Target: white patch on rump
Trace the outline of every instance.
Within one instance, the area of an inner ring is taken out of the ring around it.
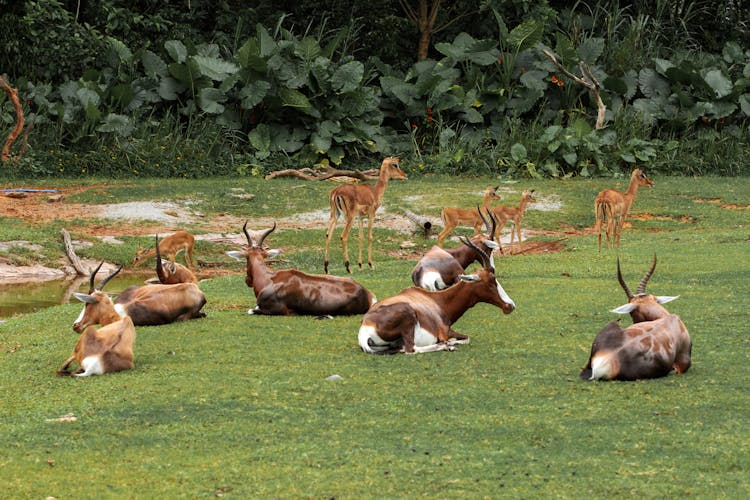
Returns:
[[[414,332],[414,345],[419,347],[432,345],[438,343],[438,336],[423,328],[418,323],[415,327]]]
[[[423,274],[421,281],[421,286],[426,289],[432,291],[443,289],[447,287],[441,277],[440,273],[433,271],[428,271]]]
[[[81,368],[83,368],[84,372],[79,374],[74,374],[77,376],[81,376],[100,375],[104,373],[104,368],[101,362],[101,357],[98,355],[94,356],[89,356],[83,359],[81,363]]]
[[[606,379],[610,378],[612,367],[611,363],[612,359],[612,354],[608,352],[597,353],[591,361],[591,366],[592,374],[589,380]]]

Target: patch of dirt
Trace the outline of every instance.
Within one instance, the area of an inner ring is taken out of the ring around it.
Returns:
[[[634,220],[640,220],[642,221],[647,220],[666,221],[670,221],[682,223],[693,223],[697,222],[697,219],[691,216],[686,215],[682,215],[678,217],[672,216],[657,215],[651,214],[645,213],[647,214],[633,214],[628,216],[629,219]]]
[[[693,200],[694,203],[707,203],[719,205],[723,208],[735,210],[743,210],[750,209],[750,205],[745,205],[729,204],[724,202],[719,198],[713,198],[709,199],[705,198],[698,198]]]

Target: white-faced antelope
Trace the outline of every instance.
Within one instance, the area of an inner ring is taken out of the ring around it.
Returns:
[[[608,249],[615,245],[618,249],[620,245],[620,236],[627,216],[637,194],[639,186],[653,187],[654,182],[646,176],[642,170],[637,168],[632,172],[630,183],[626,192],[621,192],[614,189],[607,189],[600,192],[595,199],[595,215],[596,219],[595,230],[598,235],[598,246],[601,251],[602,234],[603,227],[606,223],[606,240]]]
[[[167,324],[180,321],[202,318],[207,315],[200,310],[206,303],[205,296],[196,283],[179,283],[165,285],[159,284],[128,287],[117,296],[114,307],[130,316],[136,326],[149,326]]]
[[[191,234],[184,231],[176,231],[176,232],[162,239],[158,245],[161,254],[164,258],[169,259],[174,265],[178,252],[184,252],[184,258],[186,263],[190,269],[195,269],[195,265],[193,259],[193,252],[195,237]],[[156,254],[155,248],[139,247],[131,265],[134,266],[143,262]]]
[[[491,225],[481,211],[481,207],[475,210],[486,225],[487,235],[481,233],[474,236],[470,240],[475,246],[469,246],[463,243],[456,247],[448,249],[444,249],[437,245],[433,246],[418,262],[412,272],[412,279],[415,285],[432,291],[444,289],[458,282],[460,276],[466,272],[466,268],[474,262],[481,261],[481,256],[475,248],[479,248],[488,255],[492,254],[493,250],[499,248],[499,244],[492,239],[496,226],[496,220],[492,214],[488,213]]]
[[[281,250],[266,250],[263,245],[266,238],[276,229],[276,224],[264,231],[257,239],[250,237],[246,221],[242,229],[249,244],[244,251],[231,251],[226,254],[238,260],[246,260],[246,284],[254,290],[257,306],[249,310],[247,314],[286,315],[306,315],[325,316],[362,314],[367,311],[376,300],[374,295],[351,278],[322,275],[313,275],[304,273],[295,269],[287,269],[274,272],[267,267],[265,260],[279,254]]]
[[[497,280],[492,258],[466,238],[462,238],[464,244],[475,247],[475,251],[481,256],[482,269],[473,274],[460,276],[458,283],[444,290],[432,292],[418,287],[407,288],[397,295],[378,302],[364,316],[358,334],[358,342],[363,352],[375,354],[387,354],[399,352],[418,353],[455,349],[455,344],[469,343],[469,337],[453,330],[452,326],[470,308],[481,301],[497,306],[507,315],[514,310],[515,304]]]
[[[621,275],[619,257],[617,263],[617,271],[618,281],[628,297],[628,303],[611,311],[620,314],[630,314],[634,324],[624,329],[615,322],[608,324],[595,338],[588,363],[580,373],[581,378],[585,380],[631,380],[662,377],[672,373],[684,373],[690,368],[692,343],[688,331],[678,315],[669,313],[662,305],[679,297],[673,296],[656,296],[646,293],[646,286],[656,266],[656,254],[653,263],[638,286],[636,294],[632,294]]]
[[[345,225],[341,235],[341,240],[345,262],[346,272],[351,273],[348,251],[348,238],[355,216],[359,221],[359,246],[358,267],[362,269],[363,235],[363,217],[368,217],[368,266],[373,269],[372,255],[373,223],[375,215],[380,205],[389,180],[394,179],[406,180],[408,176],[400,167],[400,160],[396,157],[386,157],[382,162],[377,183],[373,185],[344,184],[333,189],[329,195],[330,213],[330,219],[326,237],[326,242],[324,262],[324,271],[328,274],[330,243],[336,223],[340,214],[344,215]]]
[[[133,322],[129,316],[119,314],[109,296],[102,291],[103,286],[120,271],[121,267],[105,278],[95,288],[94,284],[95,276],[101,267],[102,263],[91,274],[88,294],[74,293],[75,297],[85,303],[83,310],[73,325],[74,331],[81,334],[71,355],[56,373],[60,375],[88,376],[131,369],[134,367],[134,359],[133,350],[136,334]],[[80,367],[76,372],[69,372],[69,367],[74,360]],[[97,323],[101,328],[96,328]]]
[[[483,220],[474,209],[466,209],[450,207],[446,207],[441,212],[441,217],[444,228],[438,236],[437,246],[442,247],[444,239],[459,225],[473,227],[475,231],[475,235],[480,234]],[[486,211],[490,208],[492,201],[501,199],[497,192],[498,186],[485,188],[483,200],[480,206],[481,210]]]
[[[155,241],[156,273],[160,283],[165,284],[190,283],[197,283],[198,282],[192,271],[186,267],[173,261],[163,260],[161,257],[159,245],[159,238],[156,234]]]

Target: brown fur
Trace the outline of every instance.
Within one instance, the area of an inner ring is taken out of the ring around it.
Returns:
[[[632,173],[628,189],[624,193],[614,189],[607,189],[600,192],[595,199],[595,215],[596,219],[595,230],[598,235],[598,246],[601,251],[602,229],[606,224],[606,242],[608,248],[620,246],[620,236],[627,216],[637,194],[639,186],[653,187],[654,182],[648,178],[642,170],[636,168]]]

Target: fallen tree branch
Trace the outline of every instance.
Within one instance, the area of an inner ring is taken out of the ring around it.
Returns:
[[[433,224],[431,221],[426,218],[413,213],[407,210],[404,210],[404,215],[423,231],[423,237],[426,238],[430,237]]]
[[[372,169],[364,171],[348,170],[342,170],[327,166],[319,166],[314,169],[307,167],[299,169],[287,169],[272,172],[265,176],[266,181],[278,177],[296,177],[304,180],[317,181],[325,180],[336,177],[348,177],[360,180],[376,180],[379,175],[379,169]]]
[[[67,230],[63,228],[61,231],[63,238],[65,249],[69,260],[79,276],[89,276],[90,272],[85,269],[76,254],[73,248],[70,235]]]
[[[598,108],[597,118],[595,128],[599,129],[603,128],[604,124],[606,110],[606,106],[601,98],[599,90],[602,86],[594,76],[588,66],[584,67],[583,63],[579,64],[580,77],[573,74],[565,68],[562,64],[552,53],[543,48],[543,53],[552,61],[554,65],[567,76],[579,84],[589,89],[593,96]]]
[[[10,86],[6,81],[4,76],[0,75],[0,87],[8,96],[14,108],[16,115],[16,124],[14,128],[9,134],[7,139],[0,154],[0,160],[6,162],[12,159],[10,151],[13,144],[21,133],[24,127],[25,121],[21,104],[18,95],[18,90]],[[24,154],[26,147],[25,143],[16,159],[20,158]]]

